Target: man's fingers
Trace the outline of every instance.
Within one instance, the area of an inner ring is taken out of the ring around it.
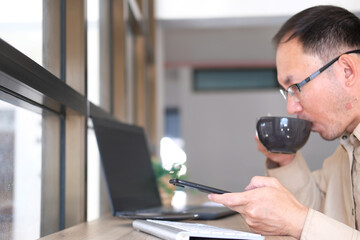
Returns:
[[[213,201],[224,205],[228,207],[239,206],[241,206],[247,204],[248,202],[246,191],[241,193],[233,193],[217,194],[213,194],[213,193],[208,195],[208,198]]]
[[[245,189],[246,190],[251,190],[253,189],[267,186],[269,184],[265,181],[267,181],[267,177],[257,176],[256,176],[252,178],[249,184]]]
[[[263,187],[277,187],[281,186],[279,182],[276,178],[260,176],[256,176],[252,178],[249,184],[245,189],[246,190],[250,190]]]
[[[247,191],[243,192],[234,193],[216,194],[209,194],[208,197],[211,200],[215,202],[220,203],[226,206],[235,206],[244,205],[251,201],[252,197],[252,193],[248,192],[249,191],[247,190],[252,190],[257,188],[268,187],[281,188],[281,184],[279,182],[276,178],[260,176],[254,176],[248,186],[246,188]]]

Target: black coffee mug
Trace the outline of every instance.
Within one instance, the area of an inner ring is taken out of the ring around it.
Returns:
[[[296,118],[284,117],[266,116],[268,117],[262,117],[257,121],[256,128],[259,140],[265,147],[269,151],[275,153],[280,153],[293,154],[297,152],[300,148],[304,146],[309,137],[311,131],[312,123],[306,120]]]

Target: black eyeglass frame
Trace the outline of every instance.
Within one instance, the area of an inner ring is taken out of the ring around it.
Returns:
[[[289,89],[294,87],[294,86],[299,90],[297,91],[301,92],[301,87],[302,87],[316,77],[322,72],[325,70],[338,60],[342,55],[347,54],[356,53],[360,53],[360,49],[356,49],[358,50],[352,50],[344,53],[335,58],[325,65],[318,70],[302,81],[298,83],[290,85],[286,90],[282,88],[280,90],[281,94],[284,96],[285,100],[287,100],[289,95],[292,97],[294,94],[295,93],[291,93],[289,94]]]

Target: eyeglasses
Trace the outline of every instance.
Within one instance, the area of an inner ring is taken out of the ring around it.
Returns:
[[[304,80],[296,84],[289,86],[287,90],[281,88],[280,91],[280,92],[286,101],[287,100],[289,96],[294,98],[295,103],[296,102],[300,102],[301,92],[301,87],[302,87],[316,77],[322,72],[325,70],[338,60],[342,55],[347,54],[356,53],[360,53],[360,49],[356,50],[354,50],[346,52],[340,55],[332,60],[328,63],[322,67],[317,71],[312,74]]]

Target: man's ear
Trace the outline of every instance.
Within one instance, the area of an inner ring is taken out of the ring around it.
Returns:
[[[340,73],[346,87],[350,87],[354,85],[359,75],[359,68],[358,70],[359,65],[359,61],[349,54],[345,54],[341,56],[340,57],[338,61],[338,62],[341,68]]]

